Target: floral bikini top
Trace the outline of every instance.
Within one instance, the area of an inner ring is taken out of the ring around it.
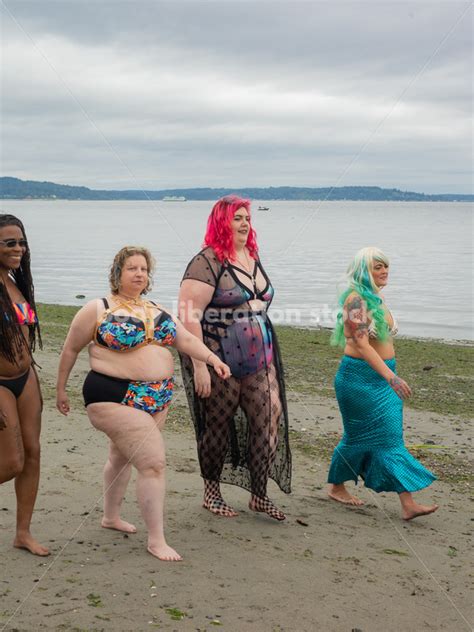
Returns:
[[[16,314],[18,325],[31,325],[35,324],[39,321],[35,312],[28,302],[22,303],[13,303],[13,308]]]
[[[153,319],[151,306],[158,307],[154,302],[148,301],[144,302],[145,312],[145,321],[140,317],[134,315],[129,303],[123,302],[110,309],[109,303],[106,298],[102,298],[105,309],[104,315],[97,325],[95,340],[97,344],[112,350],[121,352],[133,350],[149,344],[157,344],[161,346],[167,346],[172,345],[176,337],[176,324],[171,316],[163,311]],[[113,312],[121,308],[123,308],[130,312],[131,316],[118,315]]]

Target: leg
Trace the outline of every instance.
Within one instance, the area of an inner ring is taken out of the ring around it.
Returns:
[[[17,401],[17,406],[24,453],[24,466],[22,471],[15,479],[15,488],[17,499],[17,530],[14,542],[15,547],[26,549],[36,555],[44,556],[49,554],[48,549],[37,542],[30,533],[30,526],[33,510],[37,495],[40,472],[40,437],[42,401],[38,379],[35,371],[31,369],[23,391]]]
[[[407,521],[411,520],[417,517],[430,514],[434,512],[438,509],[438,505],[434,504],[429,506],[416,503],[411,493],[409,492],[401,492],[399,496],[402,508],[402,518]]]
[[[104,468],[104,515],[101,523],[102,527],[114,529],[128,533],[136,533],[136,527],[120,518],[120,509],[131,474],[131,464],[118,449],[114,443],[110,440],[109,452],[109,456]]]
[[[330,486],[327,493],[329,498],[336,501],[346,505],[358,506],[364,505],[364,502],[357,497],[350,494],[347,490],[344,483],[339,484],[330,484]]]
[[[267,513],[271,517],[282,522],[286,518],[285,514],[277,508],[267,496],[267,485],[270,468],[274,460],[278,444],[278,431],[282,408],[279,387],[274,364],[267,368],[243,380],[242,385],[241,405],[245,412],[249,421],[249,444],[248,462],[252,483],[252,494],[249,507],[252,511]]]
[[[90,404],[87,408],[88,416],[93,426],[107,434],[118,450],[138,471],[137,484],[137,496],[140,508],[148,530],[148,551],[159,559],[167,561],[177,561],[183,559],[176,551],[167,545],[164,534],[165,460],[164,442],[158,426],[162,424],[167,411],[165,410],[153,416],[145,412],[119,404],[105,402]]]
[[[218,378],[212,370],[211,375],[211,395],[206,400],[206,423],[205,428],[198,440],[198,451],[202,475],[204,479],[204,494],[203,507],[216,515],[227,517],[238,516],[237,512],[224,501],[221,494],[219,481],[229,443],[229,425],[238,405],[240,390],[239,380],[231,377],[226,383]]]
[[[353,460],[345,448],[344,437],[333,451],[328,477],[329,486],[327,492],[329,498],[344,505],[355,506],[361,506],[365,503],[357,497],[349,493],[344,482],[353,479],[357,480],[359,475],[359,467]],[[343,367],[345,360],[343,359],[335,377],[335,390],[344,428],[344,433],[351,437],[358,435],[360,426],[363,432],[364,421],[367,416],[364,403],[368,398],[366,388],[364,385],[364,397],[354,394],[350,380],[345,379]],[[347,411],[347,401],[357,408],[355,417],[358,421],[355,425]]]
[[[24,465],[24,450],[20,427],[20,421],[18,415],[16,397],[7,389],[0,386],[0,484],[16,478],[22,472]]]

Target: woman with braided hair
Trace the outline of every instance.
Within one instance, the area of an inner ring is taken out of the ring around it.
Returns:
[[[341,308],[331,342],[344,348],[344,354],[335,379],[335,390],[344,425],[344,434],[333,455],[328,477],[330,498],[343,504],[356,506],[363,505],[362,501],[348,492],[344,482],[351,480],[357,481],[359,476],[364,480],[365,486],[377,492],[397,492],[400,498],[403,519],[408,520],[437,511],[438,505],[421,505],[414,500],[412,492],[425,488],[435,480],[435,476],[413,457],[405,447],[403,440],[403,400],[411,396],[411,390],[407,383],[397,375],[393,339],[398,331],[397,323],[385,303],[381,292],[388,282],[389,261],[378,248],[366,247],[358,252],[347,270],[348,287],[340,296]]]
[[[27,550],[36,555],[44,556],[49,554],[49,550],[34,539],[29,529],[38,489],[40,469],[40,437],[42,402],[41,393],[32,355],[37,339],[41,347],[41,338],[34,297],[34,289],[30,266],[30,253],[23,224],[17,217],[7,214],[0,214],[0,450],[0,483],[14,479],[17,502],[17,515],[16,534],[13,545]]]
[[[195,427],[201,473],[204,480],[204,496],[203,507],[218,516],[232,517],[238,514],[221,496],[220,482],[235,484],[251,491],[249,509],[263,513],[280,522],[287,517],[267,496],[267,482],[271,477],[286,494],[291,491],[291,457],[288,439],[288,417],[281,359],[275,334],[267,313],[275,292],[259,258],[255,232],[251,225],[250,202],[235,195],[229,195],[216,202],[209,217],[202,250],[189,263],[182,279],[179,303],[181,320],[190,332],[197,336],[231,368],[232,377],[224,383],[203,363],[181,354],[183,378]]]

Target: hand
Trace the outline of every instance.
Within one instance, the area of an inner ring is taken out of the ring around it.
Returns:
[[[393,377],[389,379],[389,384],[399,397],[403,400],[411,396],[412,392],[411,389],[405,381],[398,376],[394,375]]]
[[[200,397],[206,398],[210,396],[211,390],[211,379],[209,371],[206,365],[203,363],[199,366],[194,368],[194,385],[196,394]]]
[[[60,413],[66,416],[70,413],[70,404],[69,399],[66,393],[63,389],[62,391],[58,390],[56,400],[56,407]]]
[[[211,366],[213,367],[218,376],[222,379],[227,379],[231,376],[231,372],[229,366],[222,362],[218,356],[214,354],[210,359]]]

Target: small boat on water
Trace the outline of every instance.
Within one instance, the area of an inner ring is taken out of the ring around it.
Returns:
[[[162,199],[162,201],[171,202],[182,202],[186,201],[186,198],[183,196],[164,196]]]
[[[270,209],[269,207],[263,206],[259,206],[258,209],[260,211],[269,211]]]

